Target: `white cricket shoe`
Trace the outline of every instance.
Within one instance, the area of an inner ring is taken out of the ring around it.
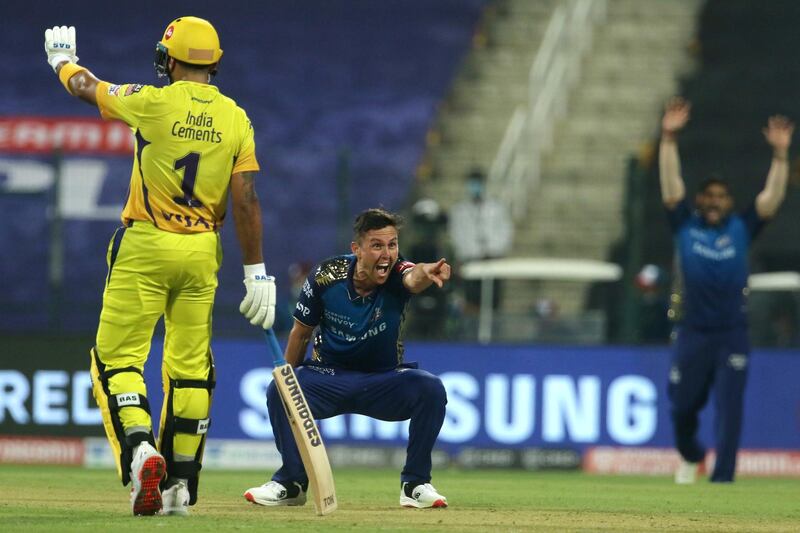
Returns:
[[[694,484],[696,481],[698,472],[700,468],[700,463],[694,463],[681,459],[680,463],[677,469],[676,468],[674,479],[676,484]]]
[[[281,483],[274,481],[270,481],[261,486],[248,489],[244,494],[245,499],[253,503],[266,506],[303,506],[306,502],[306,493],[301,484],[297,482],[293,482],[298,491],[296,496],[290,497],[287,488]]]
[[[189,514],[188,510],[190,499],[190,494],[187,486],[184,481],[179,481],[165,489],[162,493],[163,506],[161,514],[168,515],[174,515],[185,516]]]
[[[436,489],[429,483],[419,484],[410,491],[410,496],[407,495],[405,490],[407,483],[403,483],[401,490],[399,502],[401,506],[417,508],[444,508],[448,506],[446,497],[438,493]]]
[[[166,472],[166,464],[165,460],[152,445],[147,442],[142,442],[135,448],[131,465],[131,476],[132,483],[131,496],[132,511],[134,515],[156,515],[162,508],[162,497],[159,485]]]

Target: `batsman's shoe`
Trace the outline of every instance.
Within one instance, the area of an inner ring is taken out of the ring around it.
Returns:
[[[698,473],[700,469],[700,463],[693,463],[681,459],[681,461],[675,472],[674,480],[676,484],[694,484],[696,481]]]
[[[160,514],[167,515],[174,515],[185,516],[189,514],[188,510],[190,499],[190,494],[186,482],[181,480],[169,485],[162,493],[163,508]]]
[[[400,505],[405,507],[422,508],[444,508],[448,506],[446,497],[438,493],[436,489],[429,483],[420,484],[410,489],[407,483],[404,482],[401,489],[400,498]]]
[[[132,462],[131,475],[132,484],[131,495],[132,510],[134,515],[155,515],[162,509],[162,496],[159,485],[166,472],[166,461],[149,442],[143,442],[135,448]]]
[[[271,481],[261,486],[248,489],[244,494],[245,499],[253,503],[266,506],[303,506],[306,502],[306,491],[300,483],[296,482],[292,482],[292,486],[288,488],[276,481]]]

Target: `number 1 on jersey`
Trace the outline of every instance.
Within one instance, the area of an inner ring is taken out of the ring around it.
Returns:
[[[184,169],[182,182],[181,183],[181,188],[183,192],[183,197],[176,196],[172,199],[177,203],[192,208],[203,207],[202,202],[193,196],[193,191],[198,169],[199,161],[201,154],[196,152],[190,152],[190,153],[174,162],[174,169],[177,171]]]

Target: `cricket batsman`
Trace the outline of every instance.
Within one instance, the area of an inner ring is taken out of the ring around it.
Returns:
[[[212,310],[222,256],[220,236],[230,193],[233,217],[244,262],[245,296],[239,309],[252,324],[268,329],[274,321],[275,279],[266,275],[262,254],[261,212],[254,185],[257,163],[253,129],[245,111],[211,84],[223,54],[216,29],[205,19],[188,16],[170,21],[155,48],[155,71],[170,82],[165,87],[104,82],[78,63],[75,27],[58,26],[45,30],[45,48],[48,62],[69,94],[97,107],[103,119],[125,121],[136,140],[129,190],[121,216],[123,226],[115,231],[107,250],[108,270],[95,346],[91,350],[91,372],[94,396],[101,410],[104,427],[116,459],[118,474],[124,486],[132,482],[130,498],[133,515],[188,514],[188,505],[195,505],[215,381],[215,370],[210,346]],[[158,443],[155,439],[143,371],[150,349],[154,326],[163,315],[165,331],[162,369],[164,396]]]

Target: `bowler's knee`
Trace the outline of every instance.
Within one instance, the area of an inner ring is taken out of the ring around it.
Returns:
[[[429,404],[439,405],[443,406],[447,404],[447,396],[445,388],[441,380],[435,375],[425,372],[419,372],[415,378],[414,389],[418,392],[420,399]]]

